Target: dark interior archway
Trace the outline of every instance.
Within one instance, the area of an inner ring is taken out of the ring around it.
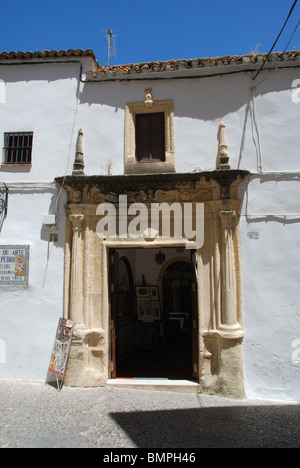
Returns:
[[[116,302],[117,306],[116,323],[116,378],[144,378],[193,379],[193,338],[192,334],[193,316],[193,293],[194,273],[191,261],[174,260],[164,269],[162,279],[161,320],[150,323],[144,323],[139,320],[136,311],[134,316],[130,311],[132,311],[129,292],[130,276],[125,280],[126,272],[124,260],[122,265],[118,267],[118,290],[121,294]],[[128,347],[128,340],[133,340],[132,336],[136,331],[136,341],[132,343],[132,348]],[[120,313],[120,307],[127,308],[128,314]],[[147,339],[151,335],[153,339],[152,346],[148,345]],[[127,343],[127,352],[122,355],[122,347]],[[127,327],[127,331],[123,333],[122,328]],[[124,305],[125,295],[127,299]]]

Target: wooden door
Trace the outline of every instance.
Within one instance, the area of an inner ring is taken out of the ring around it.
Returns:
[[[191,250],[192,277],[192,344],[193,366],[193,378],[198,381],[199,377],[199,334],[198,327],[199,329],[198,310],[198,299],[197,276],[197,261],[196,250]]]
[[[112,379],[116,378],[117,373],[116,364],[116,353],[117,332],[116,328],[117,324],[116,317],[117,300],[118,272],[119,271],[118,264],[119,257],[118,253],[115,249],[110,249],[109,254],[109,278],[110,312],[109,328],[110,342],[110,364],[109,368],[110,376]]]

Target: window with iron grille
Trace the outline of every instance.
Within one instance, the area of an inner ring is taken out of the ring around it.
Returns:
[[[16,132],[12,133],[4,133],[4,164],[18,164],[22,165],[31,164],[32,160],[32,152],[33,132]]]

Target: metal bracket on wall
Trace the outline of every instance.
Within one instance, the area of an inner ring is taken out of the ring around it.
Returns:
[[[0,232],[1,232],[4,221],[7,215],[8,194],[8,189],[4,182],[0,183]]]

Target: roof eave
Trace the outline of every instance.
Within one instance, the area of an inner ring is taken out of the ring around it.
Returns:
[[[94,53],[91,49],[84,50],[80,49],[75,50],[73,49],[68,50],[64,50],[56,51],[58,50],[29,51],[25,52],[21,51],[15,52],[16,51],[9,52],[3,51],[0,55],[0,62],[5,62],[28,61],[29,64],[31,61],[52,59],[50,60],[72,59],[91,58],[95,63],[97,68],[99,66]]]
[[[99,67],[92,75],[87,77],[92,81],[113,81],[169,79],[192,78],[214,76],[238,73],[243,72],[254,72],[259,70],[265,61],[267,54],[237,56],[216,58],[198,59],[183,60],[162,62],[151,62],[138,64],[120,65],[108,67]],[[269,70],[296,67],[300,67],[300,51],[292,51],[294,52],[272,53],[264,65],[264,70]]]

